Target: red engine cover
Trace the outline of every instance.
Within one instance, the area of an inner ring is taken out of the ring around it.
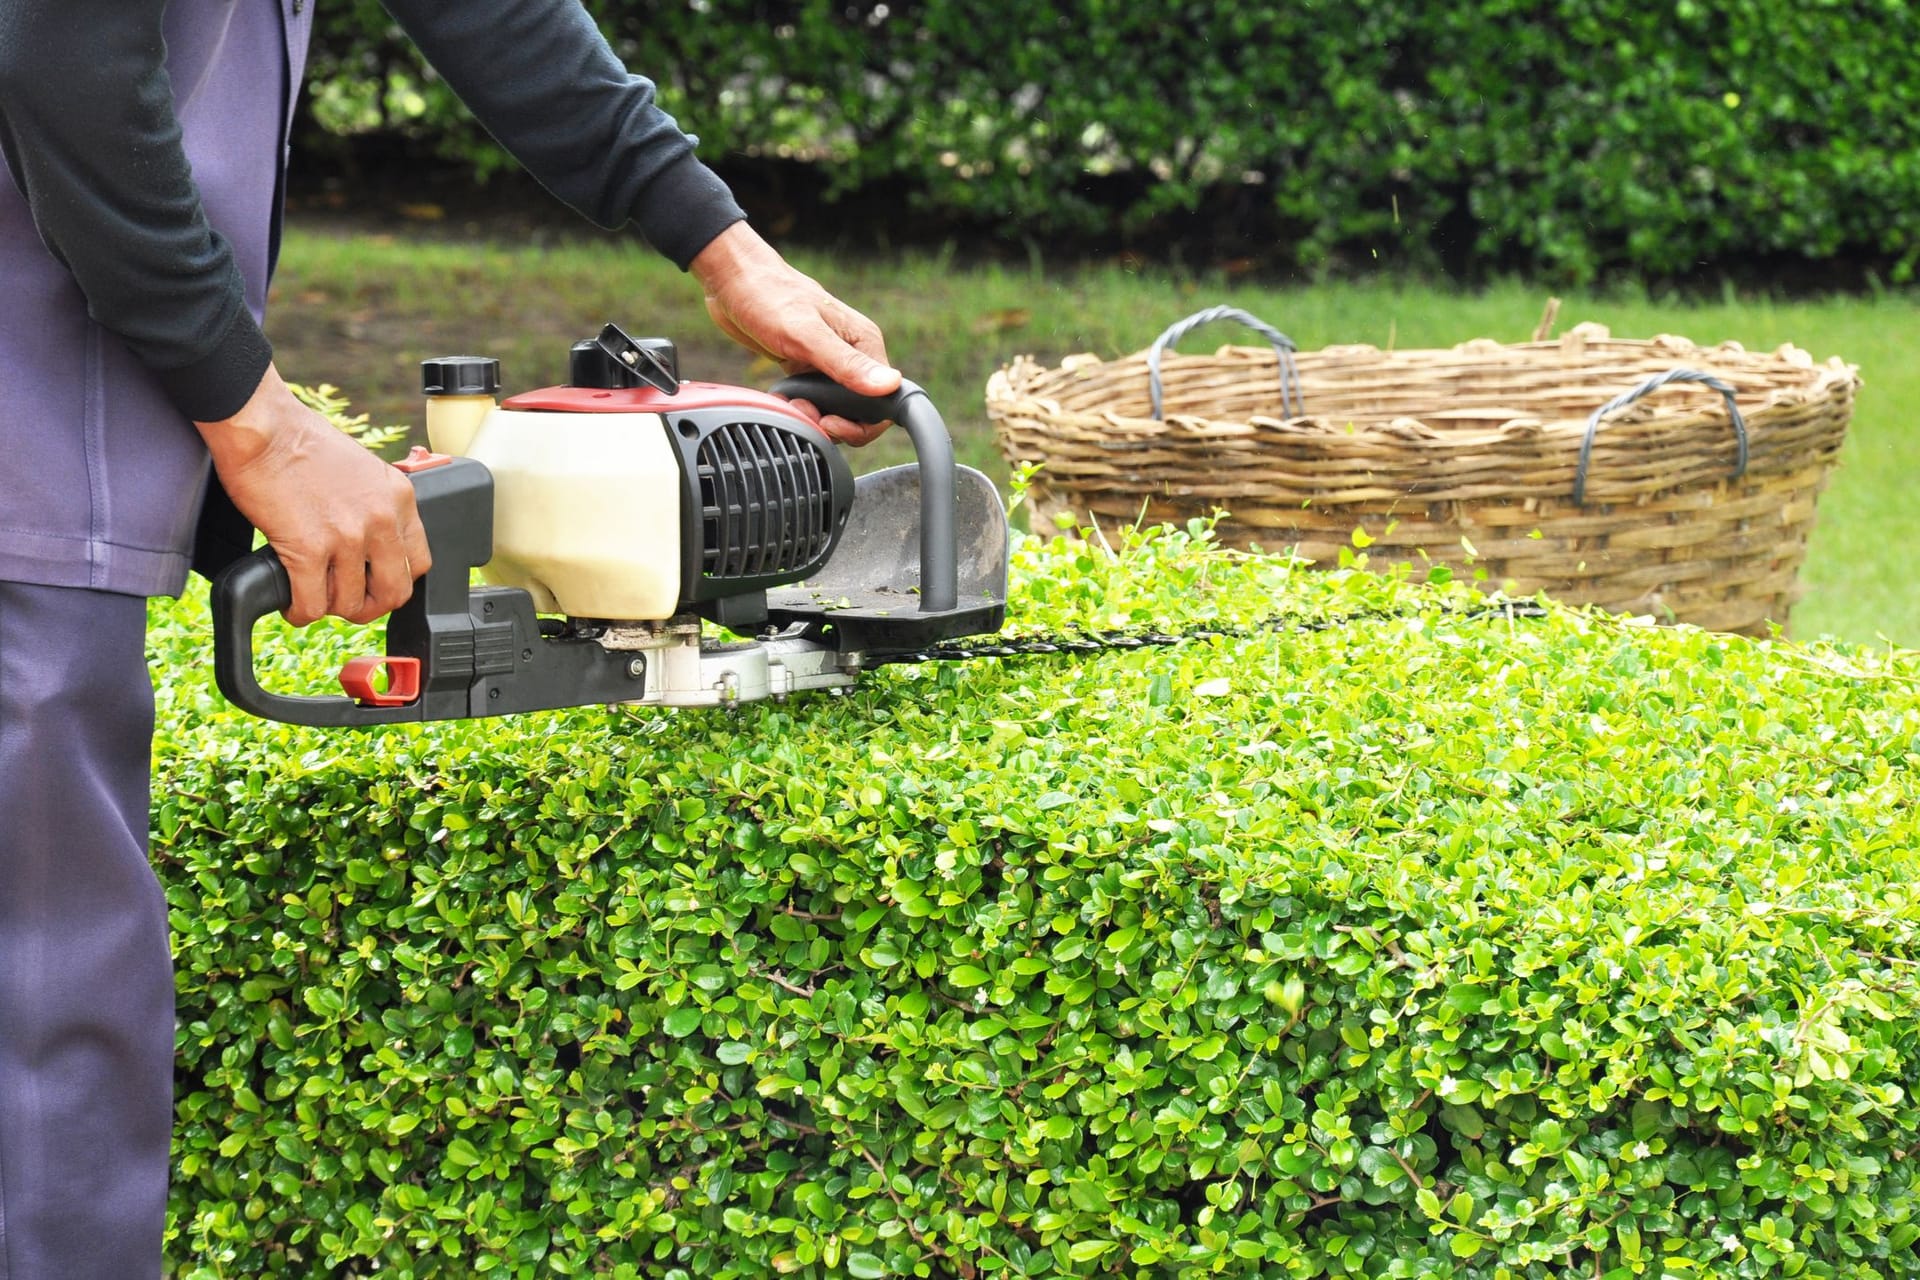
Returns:
[[[817,415],[807,414],[785,398],[747,388],[691,381],[682,383],[678,393],[670,396],[650,386],[624,389],[604,389],[558,385],[518,394],[504,401],[501,407],[512,410],[587,413],[651,413],[665,415],[680,411],[735,408],[756,413],[772,413],[805,421],[817,421]]]

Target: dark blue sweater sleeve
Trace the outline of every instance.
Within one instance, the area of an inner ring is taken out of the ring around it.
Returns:
[[[383,0],[389,12],[485,128],[555,196],[600,226],[616,229],[631,223],[651,244],[683,269],[721,231],[744,216],[725,185],[693,155],[694,142],[655,101],[655,85],[625,68],[578,0]]]
[[[166,67],[162,23],[166,0],[5,0],[0,5],[0,147],[45,245],[74,275],[95,321],[122,338],[188,417],[207,422],[232,415],[252,393],[271,360],[271,347],[245,306],[244,285],[229,246],[207,222],[182,144]]]

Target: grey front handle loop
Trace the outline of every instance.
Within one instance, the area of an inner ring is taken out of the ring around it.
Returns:
[[[1295,345],[1291,339],[1265,322],[1238,308],[1219,305],[1198,312],[1170,326],[1155,340],[1148,352],[1148,360],[1152,413],[1154,419],[1164,419],[1164,397],[1160,366],[1162,352],[1194,329],[1217,320],[1232,320],[1251,328],[1267,339],[1274,349],[1278,364],[1283,412],[1290,418],[1304,416],[1304,402],[1294,361]]]
[[[1592,449],[1598,427],[1606,415],[1633,403],[1654,390],[1675,383],[1686,382],[1697,383],[1719,392],[1723,397],[1737,440],[1737,457],[1729,478],[1739,478],[1745,474],[1749,457],[1748,431],[1731,386],[1717,377],[1687,368],[1677,368],[1650,378],[1639,386],[1609,401],[1594,411],[1587,422],[1576,471],[1573,499],[1577,505],[1585,505],[1585,491]]]

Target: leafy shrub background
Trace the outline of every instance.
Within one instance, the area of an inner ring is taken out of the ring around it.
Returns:
[[[1614,0],[1424,6],[1373,0],[1321,6],[1056,0],[988,5],[906,5],[876,0],[716,0],[694,5],[589,4],[629,63],[662,83],[664,101],[701,138],[708,158],[786,157],[812,163],[835,195],[905,187],[925,215],[1027,237],[1129,237],[1147,243],[1197,231],[1216,251],[1311,266],[1342,257],[1545,270],[1582,281],[1609,267],[1667,276],[1745,259],[1866,260],[1906,279],[1920,254],[1912,212],[1920,194],[1920,15],[1902,0],[1810,5],[1781,0],[1682,0],[1664,7]],[[420,64],[373,0],[324,7],[314,55],[312,117],[336,133],[391,130],[425,138],[485,172],[504,160]]]
[[[1555,611],[1542,621],[1461,617],[1464,592],[1218,553],[1196,531],[1019,547],[1014,611],[1021,627],[1151,625],[1408,610],[1408,616],[1100,658],[886,670],[851,694],[718,715],[585,711],[374,734],[323,733],[245,720],[208,687],[201,603],[155,606],[162,707],[155,842],[177,932],[182,1054],[172,1248],[179,1276],[1065,1276],[1912,1276],[1920,1019],[1915,667],[1904,657],[1758,643]],[[312,682],[369,638],[326,632],[274,641],[277,683]]]

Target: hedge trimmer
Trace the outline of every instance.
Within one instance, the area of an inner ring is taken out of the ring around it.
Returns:
[[[385,653],[354,658],[339,672],[343,695],[301,696],[266,691],[254,670],[253,630],[260,619],[291,606],[291,581],[271,548],[251,553],[222,573],[212,588],[216,683],[231,702],[254,715],[302,725],[355,726],[468,718],[597,704],[723,706],[851,685],[868,669],[902,663],[1132,649],[1301,626],[1299,619],[1271,619],[1248,628],[1090,633],[1002,640],[1010,533],[1001,497],[985,474],[956,464],[943,418],[912,382],[888,398],[863,398],[816,374],[784,379],[771,393],[680,380],[671,342],[633,338],[612,325],[572,348],[569,383],[497,401],[498,361],[458,356],[424,363],[429,444],[396,465],[409,474],[434,558],[409,602],[388,616]],[[854,478],[835,445],[789,401],[804,398],[828,415],[898,423],[911,439],[918,462]],[[721,642],[705,632],[705,621],[757,639]]]
[[[408,603],[388,616],[386,653],[350,660],[340,674],[343,696],[292,696],[264,690],[254,670],[254,624],[291,604],[290,579],[271,549],[251,553],[222,573],[212,588],[216,678],[222,692],[242,710],[289,723],[342,726],[467,718],[593,704],[716,706],[852,684],[875,661],[948,638],[996,633],[1004,620],[1009,535],[1005,509],[990,479],[955,463],[943,418],[911,382],[889,397],[869,400],[814,374],[786,379],[770,393],[680,380],[671,342],[631,338],[612,325],[572,349],[569,382],[496,402],[499,362],[475,356],[424,364],[429,445],[396,465],[409,473],[434,559]],[[901,425],[919,461],[855,479],[838,449],[788,398],[806,398],[824,413]],[[704,633],[703,619],[758,639],[720,643]]]

